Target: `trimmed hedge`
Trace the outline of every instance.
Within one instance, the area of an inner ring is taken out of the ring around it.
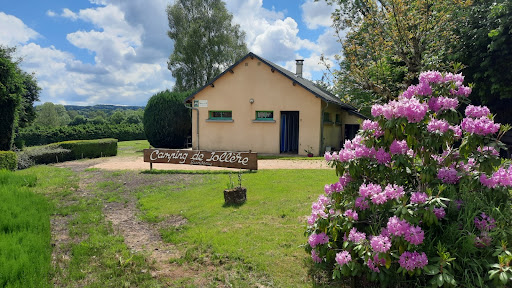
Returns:
[[[60,162],[64,161],[71,158],[70,154],[72,152],[68,149],[64,149],[58,146],[48,145],[44,146],[40,146],[32,147],[28,148],[23,151],[17,151],[18,159],[18,169],[25,169],[30,167],[36,164],[48,164]]]
[[[81,140],[67,141],[50,144],[50,146],[59,147],[70,150],[70,153],[65,155],[66,159],[64,160],[75,160],[85,158],[94,158],[112,156],[117,156],[117,144],[118,140],[116,139],[106,138],[108,139],[85,140]]]
[[[51,127],[34,127],[34,126],[21,129],[16,138],[16,143],[22,143],[27,146],[33,146],[44,145],[63,141],[78,140],[88,140],[108,138],[114,138],[120,141],[142,140],[146,139],[143,125],[141,124],[114,124],[95,125],[89,124],[73,126]]]
[[[15,152],[11,151],[0,151],[0,170],[3,169],[11,170],[12,171],[16,170],[17,166],[17,155]]]

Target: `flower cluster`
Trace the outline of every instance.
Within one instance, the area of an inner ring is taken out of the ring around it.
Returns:
[[[465,110],[465,113],[466,117],[478,118],[483,117],[488,117],[490,114],[490,110],[485,106],[480,106],[468,105]]]
[[[438,172],[437,176],[442,182],[450,184],[455,184],[459,181],[460,177],[457,174],[457,170],[453,168],[442,168],[438,170]]]
[[[393,235],[398,237],[403,236],[405,240],[414,245],[419,245],[423,243],[424,237],[424,231],[418,226],[413,226],[405,220],[401,220],[396,216],[392,216],[394,217],[389,218],[385,232],[386,234]]]
[[[483,136],[496,133],[500,128],[500,124],[494,122],[493,120],[486,117],[476,118],[477,119],[469,118],[464,118],[461,123],[461,128],[466,132]]]
[[[428,196],[426,193],[422,192],[413,192],[411,195],[410,201],[411,203],[420,204],[425,203],[428,198]]]
[[[327,213],[325,212],[326,208],[325,205],[329,203],[330,200],[325,196],[321,194],[318,198],[318,201],[313,203],[312,206],[312,213],[308,218],[308,225],[314,225],[315,221],[319,218],[327,219],[328,217]]]
[[[488,232],[489,232],[496,227],[495,220],[495,219],[489,216],[484,213],[481,213],[480,217],[475,217],[474,220],[475,227],[479,230],[480,230],[480,235],[476,237],[475,238],[474,242],[476,247],[482,248],[490,245],[493,239],[489,236]]]
[[[483,154],[489,154],[493,156],[499,156],[499,152],[493,147],[487,146],[483,146],[485,147],[479,147],[478,146],[477,151]]]
[[[398,141],[395,139],[390,146],[390,150],[389,148],[391,154],[405,154],[408,152],[409,148],[406,141],[405,140],[399,141]]]
[[[392,101],[388,104],[382,105],[374,105],[371,110],[372,116],[376,117],[383,116],[389,120],[402,117],[407,118],[409,123],[417,123],[423,120],[428,110],[428,104],[420,102],[417,98],[413,97],[409,98],[404,97],[400,97],[397,101]]]
[[[442,134],[448,131],[451,125],[445,120],[439,120],[432,118],[429,122],[427,126],[427,130],[428,132]]]
[[[357,221],[358,219],[358,214],[357,212],[352,210],[353,209],[348,209],[348,211],[347,209],[343,215],[344,215],[344,216],[354,220]]]
[[[335,259],[336,262],[341,266],[351,261],[352,259],[350,253],[347,251],[343,251],[341,252],[336,254]]]
[[[362,124],[362,130],[365,131],[373,131],[373,135],[377,138],[378,138],[383,135],[384,135],[384,132],[381,127],[380,127],[378,122],[376,122],[369,120],[364,120]]]
[[[370,245],[375,252],[386,253],[391,247],[391,242],[388,236],[377,235],[379,236],[373,236],[370,240]]]
[[[440,96],[441,97],[433,97],[429,99],[428,103],[429,109],[437,113],[442,111],[451,109],[455,109],[459,106],[459,102],[457,98],[453,98]]]
[[[493,174],[489,179],[485,174],[481,174],[480,179],[481,184],[485,186],[490,188],[494,188],[499,186],[506,187],[512,187],[512,165],[505,169],[504,167],[500,167],[497,171],[493,173]]]
[[[370,269],[375,272],[380,273],[379,265],[380,266],[384,266],[386,262],[385,258],[380,258],[378,257],[378,253],[374,253],[376,254],[373,254],[373,257],[369,257],[367,262],[366,263],[369,268]]]
[[[444,218],[446,214],[446,212],[444,208],[442,207],[440,208],[435,208],[433,209],[433,213],[434,213],[437,219],[439,219],[439,220]]]
[[[405,251],[407,252],[402,253],[399,259],[399,262],[400,266],[408,271],[412,271],[416,269],[417,268],[421,268],[425,267],[428,263],[428,260],[426,255],[423,251],[421,254],[415,251],[413,252]]]
[[[358,232],[356,228],[355,227],[351,229],[348,236],[348,240],[353,242],[355,243],[359,243],[365,240],[366,240],[366,234],[363,232]]]
[[[325,244],[329,242],[329,238],[323,231],[322,233],[309,235],[311,236],[309,237],[308,241],[309,245],[313,248],[321,244]]]

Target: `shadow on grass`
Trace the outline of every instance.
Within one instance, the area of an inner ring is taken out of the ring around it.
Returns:
[[[242,203],[225,203],[221,206],[224,208],[238,208],[243,206],[244,204],[245,206],[246,201]]]

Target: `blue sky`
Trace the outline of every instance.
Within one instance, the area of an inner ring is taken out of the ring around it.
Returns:
[[[23,59],[22,68],[29,72],[34,72],[42,89],[40,102],[81,105],[108,104],[144,106],[151,95],[174,86],[174,80],[167,66],[167,60],[173,49],[173,42],[167,36],[168,24],[165,8],[175,0],[54,0],[50,1],[30,0],[4,1],[0,9],[0,45],[17,46],[17,56]],[[294,72],[296,58],[305,58],[304,77],[315,80],[320,79],[325,68],[319,62],[319,57],[323,54],[329,58],[341,51],[341,44],[337,42],[331,24],[330,16],[334,8],[327,5],[322,1],[306,0],[225,0],[227,9],[234,15],[233,22],[240,25],[246,33],[246,42],[249,50]]]

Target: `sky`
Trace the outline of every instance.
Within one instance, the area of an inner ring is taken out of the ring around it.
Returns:
[[[21,69],[35,74],[39,85],[42,89],[39,103],[52,102],[56,104],[81,105],[111,104],[145,106],[151,96],[165,89],[172,89],[175,81],[167,67],[167,61],[173,50],[173,41],[167,36],[168,26],[166,8],[174,0],[53,0],[49,1],[33,0],[4,0],[0,8],[0,45],[16,46],[16,56],[22,58]],[[320,80],[326,67],[319,63],[322,54],[331,59],[341,51],[341,44],[337,42],[330,17],[334,9],[323,1],[305,0],[224,0],[228,10],[233,16],[233,24],[238,24],[246,34],[245,41],[250,51],[295,72],[295,59],[304,59],[304,77],[313,80]]]

